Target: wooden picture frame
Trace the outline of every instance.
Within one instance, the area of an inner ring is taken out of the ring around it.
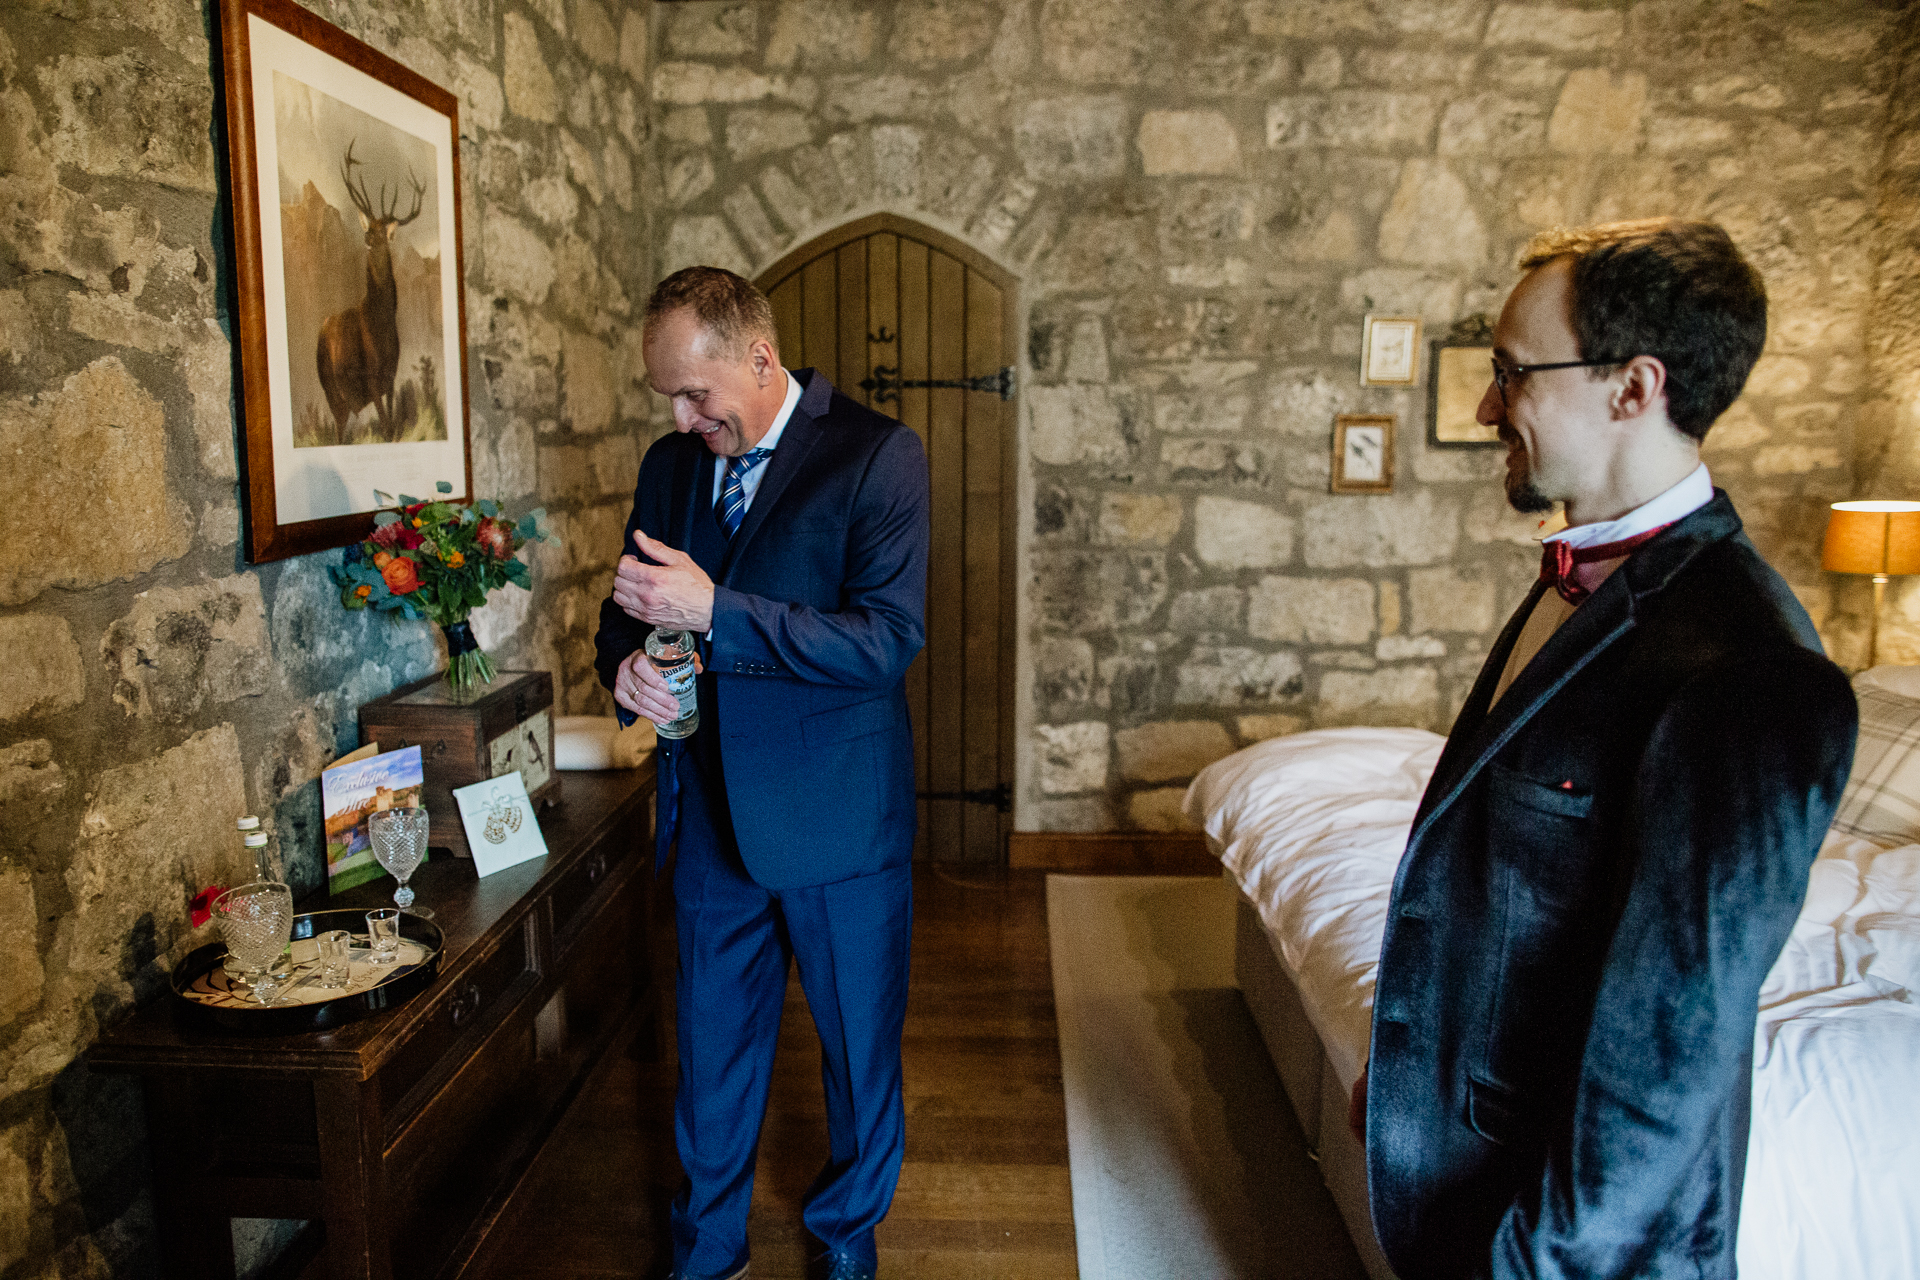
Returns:
[[[1421,323],[1420,318],[1367,315],[1363,332],[1361,382],[1366,385],[1411,386],[1418,382]]]
[[[1395,415],[1353,414],[1336,416],[1332,444],[1331,491],[1335,493],[1389,493],[1393,489]]]
[[[255,564],[345,545],[370,535],[375,510],[400,493],[468,500],[472,487],[461,233],[458,98],[288,0],[221,0],[221,46],[236,269],[247,559]]]
[[[1430,447],[1444,449],[1485,449],[1501,447],[1496,428],[1480,424],[1476,418],[1478,407],[1491,380],[1492,345],[1484,343],[1462,343],[1438,340],[1430,343],[1427,441]]]

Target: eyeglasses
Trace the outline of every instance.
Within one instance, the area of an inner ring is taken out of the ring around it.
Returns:
[[[1610,359],[1545,363],[1528,365],[1506,365],[1496,356],[1491,359],[1493,378],[1504,404],[1506,400],[1506,391],[1510,382],[1530,373],[1569,368],[1583,368],[1613,366],[1626,363],[1625,359]]]

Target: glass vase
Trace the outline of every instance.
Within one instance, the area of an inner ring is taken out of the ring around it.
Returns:
[[[480,648],[467,620],[441,626],[448,645],[449,660],[446,675],[447,682],[456,696],[471,694],[476,685],[491,683],[497,671],[490,657]]]

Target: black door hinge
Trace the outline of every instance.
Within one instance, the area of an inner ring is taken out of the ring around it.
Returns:
[[[1015,392],[1015,369],[1006,366],[994,374],[962,379],[900,379],[898,367],[875,366],[872,375],[858,383],[860,388],[871,393],[876,402],[898,401],[900,390],[907,388],[947,388],[996,393],[1002,400],[1013,400]]]
[[[949,791],[917,792],[917,799],[935,801],[959,801],[967,803],[991,805],[998,813],[1009,813],[1012,807],[1011,783],[1002,783],[995,787],[969,790]]]

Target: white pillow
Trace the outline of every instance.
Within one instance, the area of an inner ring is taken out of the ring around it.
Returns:
[[[614,717],[560,717],[555,721],[554,740],[555,767],[562,770],[628,769],[638,767],[646,761],[655,746],[654,726],[643,719],[623,731]]]
[[[1920,666],[1881,664],[1861,672],[1853,678],[1856,689],[1871,688],[1920,701]]]
[[[1908,667],[1876,667],[1855,677],[1854,687],[1859,707],[1859,732],[1852,768],[1832,824],[1832,830],[1871,841],[1885,848],[1920,842],[1920,699],[1887,689],[1876,673],[1897,672],[1896,681],[1916,670]]]

